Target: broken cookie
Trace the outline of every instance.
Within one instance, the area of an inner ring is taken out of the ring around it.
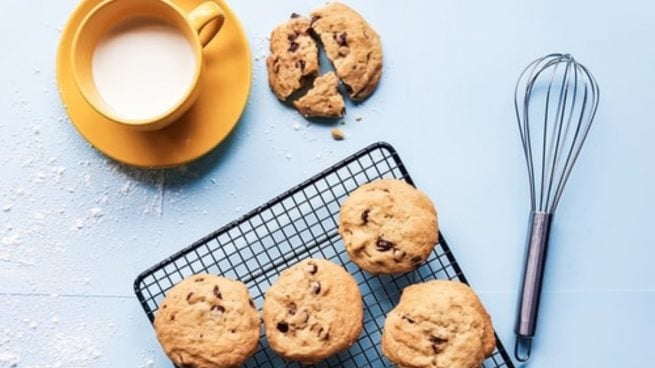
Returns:
[[[302,87],[305,78],[317,75],[319,71],[318,50],[316,41],[309,35],[310,21],[306,18],[294,13],[288,21],[280,25],[273,30],[270,37],[270,54],[267,59],[268,79],[272,90],[279,99],[284,101],[294,92]]]
[[[380,38],[376,32],[359,13],[344,4],[335,2],[318,9],[311,13],[311,29],[318,35],[327,55],[334,67],[337,75],[345,85],[350,98],[354,100],[362,100],[368,97],[375,89],[381,76],[382,70],[382,48]]]
[[[305,117],[309,118],[313,117],[334,118],[342,117],[345,110],[345,106],[343,98],[338,89],[338,85],[339,81],[334,72],[330,72],[315,79],[312,87],[304,96],[293,102],[293,104],[300,113]]]

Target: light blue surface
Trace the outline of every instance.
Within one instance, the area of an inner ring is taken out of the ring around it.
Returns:
[[[93,150],[77,133],[64,115],[55,85],[54,62],[59,32],[77,1],[4,1],[0,14],[0,367],[103,367],[169,367],[132,292],[132,281],[140,271],[343,157],[377,140],[389,141],[398,149],[417,184],[437,202],[441,226],[468,278],[489,309],[500,337],[508,348],[513,344],[512,329],[528,211],[527,181],[512,105],[513,85],[521,69],[534,58],[553,51],[570,52],[592,70],[601,85],[601,101],[597,119],[559,207],[552,234],[538,334],[530,367],[648,367],[655,361],[655,274],[652,232],[655,202],[655,127],[652,116],[655,57],[655,5],[649,1],[460,1],[350,1],[380,32],[384,46],[385,67],[381,85],[373,97],[359,106],[348,106],[344,142],[333,142],[326,125],[309,125],[293,111],[280,105],[268,89],[264,64],[268,32],[293,11],[305,13],[323,2],[231,0],[248,34],[255,60],[252,92],[246,112],[232,137],[211,155],[187,167],[165,171],[141,171],[118,165]]]

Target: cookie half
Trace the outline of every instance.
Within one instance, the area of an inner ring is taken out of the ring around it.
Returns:
[[[260,333],[260,319],[257,311],[245,285],[240,282],[217,276],[206,274],[198,274],[183,280],[170,289],[156,314],[154,324],[157,338],[168,357],[179,367],[202,368],[220,368],[240,366],[254,353],[258,345]]]
[[[352,276],[342,267],[325,260],[317,259],[307,259],[282,272],[279,278],[266,293],[263,309],[263,317],[266,333],[270,347],[285,358],[309,364],[317,362],[348,348],[356,341],[361,331],[363,322],[363,309],[362,298],[356,282]]]
[[[318,50],[316,41],[310,35],[310,21],[305,17],[300,16],[294,13],[288,21],[276,27],[272,32],[270,38],[270,54],[267,59],[268,78],[271,89],[280,100],[284,101],[294,92],[303,87],[304,78],[318,75],[319,69]]]
[[[330,118],[337,118],[342,117],[345,110],[344,100],[338,89],[339,81],[334,72],[330,72],[317,78],[313,81],[313,86],[304,96],[293,102],[293,104],[302,115],[307,118],[315,117]]]
[[[394,179],[383,179],[360,186],[345,200],[341,207],[339,232],[344,241],[345,247],[352,261],[367,271],[377,274],[391,274],[411,271],[423,263],[427,258],[438,240],[438,227],[436,210],[430,199],[423,193],[403,181]]]
[[[385,356],[400,367],[427,368],[480,368],[484,360],[493,353],[496,344],[491,320],[475,293],[466,285],[460,282],[443,280],[434,280],[428,282],[412,285],[404,289],[399,303],[386,317],[382,339],[382,349]]]
[[[382,47],[379,35],[360,14],[342,3],[334,2],[312,12],[311,17],[311,28],[319,37],[328,57],[334,66],[337,75],[346,86],[350,98],[354,100],[362,100],[366,98],[375,90],[382,73]]]

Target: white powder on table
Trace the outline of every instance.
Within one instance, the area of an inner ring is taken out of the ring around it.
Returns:
[[[5,367],[12,368],[17,367],[20,362],[20,358],[18,354],[13,353],[9,352],[0,352],[0,367]]]

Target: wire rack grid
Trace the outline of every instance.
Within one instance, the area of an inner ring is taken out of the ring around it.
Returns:
[[[467,281],[442,234],[438,245],[424,264],[411,273],[396,275],[373,275],[363,271],[348,258],[337,230],[340,204],[358,186],[382,178],[398,178],[415,185],[394,148],[386,143],[380,142],[363,149],[200,240],[140,274],[134,282],[135,293],[149,319],[153,322],[155,313],[168,290],[179,281],[194,274],[203,272],[221,275],[241,281],[247,285],[258,309],[262,306],[265,292],[283,270],[307,257],[324,258],[344,266],[357,280],[362,294],[365,308],[365,318],[363,331],[358,340],[351,348],[315,365],[317,367],[390,367],[394,366],[382,355],[379,345],[385,316],[396,304],[404,286],[436,278]],[[262,336],[258,350],[246,363],[245,367],[302,367],[299,363],[284,360],[269,348],[266,338]],[[483,368],[515,368],[501,342],[497,338],[497,349],[484,363]]]

